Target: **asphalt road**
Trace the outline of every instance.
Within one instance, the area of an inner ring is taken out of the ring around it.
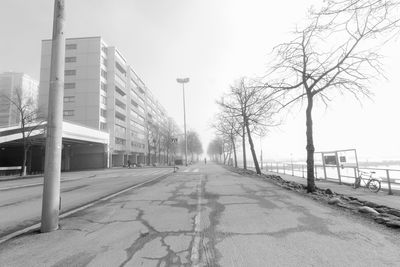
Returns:
[[[260,179],[241,176],[230,172],[216,165],[208,164],[191,166],[156,183],[133,190],[61,220],[61,230],[50,233],[27,235],[9,241],[0,245],[0,266],[204,266],[400,266],[400,238],[398,232],[373,223],[360,217],[320,203]]]
[[[144,168],[142,169],[115,169],[88,171],[79,172],[63,173],[61,183],[61,213],[80,206],[138,183],[172,172],[172,168]],[[43,178],[32,178],[30,179],[25,179],[0,182],[0,238],[19,229],[29,226],[40,221],[42,200]]]

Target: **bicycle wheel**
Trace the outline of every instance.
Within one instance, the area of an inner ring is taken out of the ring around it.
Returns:
[[[377,193],[381,188],[381,182],[379,180],[375,179],[370,179],[367,185],[368,189],[372,192]]]

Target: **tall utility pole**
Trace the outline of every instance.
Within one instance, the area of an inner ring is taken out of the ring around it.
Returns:
[[[64,0],[55,0],[53,24],[51,63],[48,110],[47,131],[45,157],[44,182],[42,208],[41,232],[50,232],[58,229],[60,196],[61,157],[62,155],[62,132],[63,110],[65,50],[64,24],[65,20],[65,7]]]
[[[185,103],[185,95],[184,84],[189,82],[189,78],[179,78],[178,77],[177,82],[182,84],[183,94],[183,100],[184,118],[184,126],[185,144],[185,166],[189,165],[188,164],[187,157],[187,139],[186,124],[186,120]]]
[[[260,162],[261,168],[260,168],[262,171],[263,167],[263,160],[262,145],[262,137],[260,134]]]

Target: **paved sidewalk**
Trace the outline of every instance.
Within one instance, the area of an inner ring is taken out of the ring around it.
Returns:
[[[352,186],[343,184],[341,185],[337,183],[329,181],[321,180],[316,180],[315,183],[318,188],[325,189],[329,188],[334,192],[348,196],[352,196],[364,201],[368,201],[373,202],[377,204],[386,206],[397,209],[400,209],[400,197],[398,192],[394,192],[394,195],[388,195],[387,191],[382,191],[382,190],[377,193],[371,193],[367,188],[362,188],[354,189]],[[285,180],[292,181],[306,185],[308,181],[304,178],[296,176],[291,176],[291,175],[273,172],[268,172],[264,171],[263,173],[267,174],[278,175]]]

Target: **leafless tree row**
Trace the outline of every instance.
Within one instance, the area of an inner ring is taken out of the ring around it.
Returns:
[[[199,160],[199,157],[203,152],[202,144],[199,135],[196,131],[190,129],[187,133],[187,145],[188,157],[188,161],[194,162]],[[181,154],[185,154],[185,141],[183,137],[179,143]]]
[[[275,46],[269,68],[263,78],[253,79],[243,78],[232,86],[227,94],[218,104],[221,108],[214,125],[218,135],[222,136],[231,141],[232,146],[236,147],[236,140],[241,136],[244,167],[246,170],[246,153],[245,140],[247,135],[248,141],[257,173],[261,173],[254,149],[254,135],[264,135],[269,127],[278,124],[275,115],[297,103],[306,103],[306,126],[307,176],[308,192],[315,192],[314,175],[314,142],[312,112],[315,105],[322,104],[327,105],[337,95],[350,94],[361,102],[363,96],[370,97],[372,93],[370,86],[371,80],[383,76],[381,48],[398,33],[399,25],[399,2],[390,0],[331,0],[325,2],[319,10],[312,8],[308,11],[306,23],[297,26],[291,34],[292,38]]]
[[[179,147],[175,140],[179,134],[179,129],[172,118],[169,118],[166,124],[162,124],[158,122],[148,119],[146,125],[147,149],[147,165],[156,164],[172,164],[173,156],[179,151]],[[153,162],[151,157],[152,153],[154,156]],[[164,163],[161,156],[163,155]]]

